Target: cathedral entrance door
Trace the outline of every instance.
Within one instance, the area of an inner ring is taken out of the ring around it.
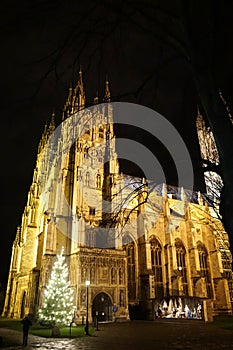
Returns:
[[[112,302],[110,298],[106,293],[102,292],[95,296],[95,297],[93,301],[92,310],[92,315],[93,319],[97,316],[99,322],[110,321],[112,320],[112,306],[113,308]]]

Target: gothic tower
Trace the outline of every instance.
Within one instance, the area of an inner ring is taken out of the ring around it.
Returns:
[[[3,314],[17,319],[30,312],[36,316],[38,308],[42,305],[44,293],[56,256],[63,247],[69,269],[70,285],[74,292],[74,302],[76,307],[75,322],[80,322],[86,314],[86,280],[90,281],[89,315],[90,319],[98,313],[100,321],[127,320],[131,317],[153,319],[159,306],[163,309],[163,316],[170,314],[171,308],[175,307],[180,310],[187,304],[194,310],[198,302],[202,303],[205,310],[210,309],[217,315],[223,307],[228,314],[232,310],[229,289],[232,274],[230,265],[226,262],[231,261],[227,235],[218,217],[212,215],[212,209],[204,194],[196,193],[188,189],[178,188],[162,184],[156,187],[151,179],[142,179],[122,174],[119,169],[114,130],[114,112],[108,80],[106,80],[103,103],[98,104],[98,97],[95,97],[93,106],[87,107],[82,73],[80,69],[77,85],[70,88],[63,110],[62,123],[55,128],[54,113],[49,125],[45,127],[39,146],[33,178],[24,212],[13,245],[6,297]],[[199,134],[205,130],[199,116]]]

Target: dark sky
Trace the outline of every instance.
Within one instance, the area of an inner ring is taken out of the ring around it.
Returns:
[[[150,4],[160,7],[160,1],[135,1],[133,8],[130,1],[65,1],[37,0],[16,2],[2,1],[0,7],[1,52],[0,58],[1,116],[1,238],[0,256],[1,260],[0,281],[5,283],[10,262],[11,247],[15,236],[16,228],[20,223],[35,164],[38,144],[46,122],[49,122],[52,111],[55,110],[57,124],[61,122],[61,112],[70,84],[76,83],[80,64],[82,68],[88,104],[92,104],[93,98],[97,91],[101,100],[106,74],[110,82],[112,101],[126,101],[141,104],[154,109],[170,120],[180,133],[187,145],[198,174],[199,158],[197,139],[195,133],[195,117],[198,100],[190,67],[178,51],[169,46],[157,27],[152,24],[150,16],[151,12]],[[232,105],[233,71],[232,37],[233,33],[232,1],[223,1],[214,12],[215,26],[213,30],[214,43],[213,56],[216,78],[230,106]],[[205,21],[200,4],[200,19],[195,11],[193,28],[205,37]],[[177,14],[176,4],[180,1],[166,1],[165,10]],[[137,135],[139,141],[149,146],[144,134]],[[173,23],[165,21],[168,30]],[[179,35],[179,31],[174,30],[174,35]]]

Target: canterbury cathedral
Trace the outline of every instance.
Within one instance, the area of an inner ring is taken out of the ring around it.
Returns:
[[[50,123],[46,125],[40,141],[31,185],[29,189],[27,202],[14,239],[3,316],[19,319],[30,312],[36,318],[38,308],[42,306],[44,294],[56,257],[63,249],[69,269],[70,286],[73,290],[75,311],[73,321],[78,323],[83,321],[87,310],[87,293],[86,281],[90,281],[88,302],[89,320],[98,315],[99,321],[121,321],[133,319],[145,319],[152,320],[156,317],[185,317],[188,308],[192,317],[210,320],[213,315],[232,313],[232,261],[228,238],[220,219],[217,196],[212,193],[200,193],[188,188],[170,186],[165,183],[154,183],[153,179],[141,178],[123,174],[120,170],[114,130],[114,109],[110,100],[109,81],[105,82],[105,92],[101,103],[95,97],[93,106],[86,108],[86,100],[82,74],[80,70],[77,86],[70,88],[64,107],[60,125],[56,127],[53,114]],[[198,112],[197,121],[197,129],[202,157],[209,160],[215,149],[213,136],[205,125],[202,116]],[[212,176],[219,187],[222,180]],[[215,154],[213,161],[217,159]]]

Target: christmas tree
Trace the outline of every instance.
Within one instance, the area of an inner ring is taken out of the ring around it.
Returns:
[[[68,280],[68,268],[65,262],[65,256],[63,255],[64,250],[63,246],[61,253],[57,255],[57,259],[53,266],[50,279],[49,278],[48,284],[44,292],[43,306],[38,312],[38,320],[58,327],[70,325],[73,317],[74,310],[73,299],[72,295],[73,291],[70,287],[70,283]]]

